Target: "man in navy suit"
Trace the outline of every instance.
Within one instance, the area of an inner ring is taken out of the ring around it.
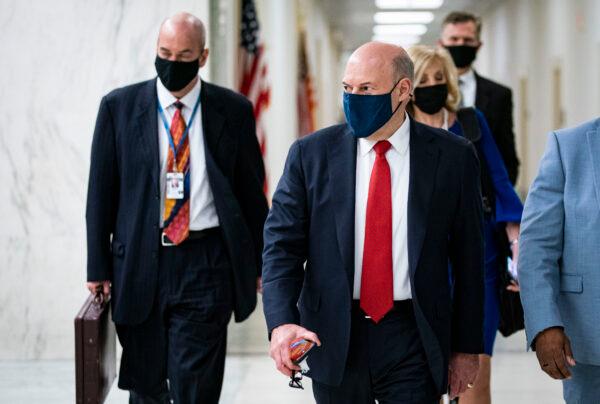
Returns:
[[[373,42],[359,47],[348,60],[344,80],[344,109],[348,123],[326,128],[293,143],[265,225],[263,260],[263,303],[271,344],[270,352],[278,370],[287,375],[300,369],[291,362],[288,348],[292,340],[301,337],[315,341],[319,346],[308,354],[309,375],[313,380],[313,392],[317,403],[436,403],[449,388],[453,398],[472,385],[478,369],[477,354],[482,353],[483,305],[483,250],[482,217],[478,160],[470,142],[411,120],[405,112],[413,87],[413,64],[401,47]],[[452,278],[447,267],[452,262]]]
[[[208,60],[203,23],[191,14],[181,13],[166,20],[161,27],[155,63],[159,78],[117,89],[102,98],[93,139],[87,204],[88,288],[93,292],[99,289],[112,294],[113,317],[123,350],[119,382],[119,387],[130,391],[130,403],[213,403],[218,403],[223,378],[227,325],[233,311],[237,322],[246,319],[255,308],[257,283],[260,279],[263,224],[267,213],[267,204],[263,193],[264,169],[256,136],[252,107],[249,101],[236,93],[200,80],[197,72]]]

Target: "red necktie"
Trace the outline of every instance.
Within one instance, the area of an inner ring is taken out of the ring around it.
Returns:
[[[364,312],[371,317],[375,323],[379,322],[393,306],[393,269],[392,246],[392,213],[391,180],[390,168],[385,155],[392,145],[387,141],[380,141],[374,147],[376,158],[370,177],[367,205],[364,246],[360,294],[360,305]]]

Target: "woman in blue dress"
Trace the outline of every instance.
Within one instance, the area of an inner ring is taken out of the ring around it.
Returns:
[[[478,403],[477,404],[491,403],[490,383],[491,367],[491,357],[500,319],[498,285],[499,251],[503,246],[498,245],[496,234],[497,229],[504,228],[508,238],[514,263],[518,256],[518,234],[523,206],[509,181],[506,169],[486,121],[481,112],[472,108],[459,109],[460,97],[457,72],[450,56],[445,49],[419,45],[407,50],[415,66],[414,95],[411,105],[412,116],[417,121],[434,127],[443,128],[458,136],[463,136],[473,140],[480,158],[484,212],[485,254],[485,297],[484,320],[484,354],[480,355],[480,366],[478,375],[472,387],[460,397],[460,404]],[[518,290],[516,283],[510,290]]]

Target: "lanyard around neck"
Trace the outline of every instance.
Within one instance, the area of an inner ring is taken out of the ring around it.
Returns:
[[[176,171],[177,165],[176,160],[179,149],[188,135],[191,126],[193,122],[200,104],[200,93],[191,114],[189,122],[186,125],[185,129],[177,146],[175,146],[171,131],[162,107],[159,100],[157,100],[157,109],[162,121],[164,127],[166,131],[170,146],[172,148],[174,157],[174,166]],[[180,119],[183,119],[185,124],[185,120],[182,115]]]

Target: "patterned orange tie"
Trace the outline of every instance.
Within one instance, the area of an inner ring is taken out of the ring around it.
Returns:
[[[182,113],[183,104],[178,101],[174,104],[177,109],[172,119],[170,129],[171,134],[177,153],[176,160],[172,147],[169,147],[167,162],[167,172],[176,172],[184,174],[184,197],[180,199],[172,199],[166,198],[163,216],[164,224],[164,232],[172,243],[177,245],[183,242],[189,236],[190,206],[190,172],[189,167],[190,157],[189,136],[185,136],[181,145],[182,137],[185,132],[186,126]]]

